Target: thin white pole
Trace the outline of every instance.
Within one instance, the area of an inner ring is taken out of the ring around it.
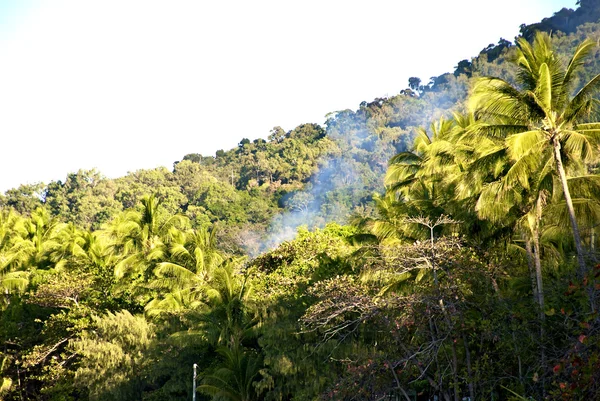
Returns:
[[[192,400],[195,401],[196,401],[196,386],[197,368],[197,364],[193,364],[193,396]]]

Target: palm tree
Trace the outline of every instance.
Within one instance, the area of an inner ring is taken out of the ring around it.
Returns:
[[[398,153],[390,159],[384,182],[387,192],[385,197],[379,199],[379,206],[389,207],[393,206],[396,222],[403,216],[426,216],[434,219],[443,214],[448,214],[448,208],[453,199],[453,187],[448,185],[448,177],[454,176],[460,165],[457,161],[459,157],[454,141],[455,137],[454,133],[455,121],[442,118],[430,125],[430,133],[423,126],[417,129],[412,151]],[[404,222],[399,227],[410,237],[425,237],[429,234],[418,225]],[[388,226],[379,224],[384,229]]]
[[[357,238],[362,243],[378,242],[388,245],[394,244],[402,241],[402,239],[409,238],[413,236],[404,222],[406,215],[406,211],[401,208],[396,193],[388,190],[384,195],[374,194],[373,200],[377,214],[375,217],[353,216],[351,223],[369,233],[366,237]]]
[[[178,240],[172,247],[173,253],[179,263],[167,262],[160,263],[155,272],[158,277],[155,284],[170,291],[164,297],[155,299],[146,305],[146,314],[155,315],[166,312],[192,312],[191,317],[196,320],[195,328],[186,331],[174,333],[172,337],[189,344],[203,341],[215,348],[220,358],[211,374],[204,375],[203,383],[198,389],[202,392],[213,396],[217,399],[242,401],[259,399],[253,383],[257,380],[262,363],[262,357],[256,350],[256,330],[258,322],[258,315],[252,299],[252,289],[248,282],[248,273],[241,274],[239,270],[244,258],[231,258],[225,260],[215,249],[214,230],[201,230],[197,232],[188,232],[185,241]]]
[[[261,355],[252,350],[245,349],[238,344],[235,344],[229,347],[221,347],[217,351],[223,359],[223,363],[211,374],[204,376],[203,382],[198,389],[205,394],[210,395],[218,399],[232,401],[251,401],[259,399],[259,391],[255,388],[254,383],[259,377],[263,363]]]
[[[170,249],[170,253],[172,262],[165,262],[161,263],[155,273],[159,276],[169,273],[173,273],[174,270],[183,268],[188,272],[192,272],[199,276],[201,279],[206,280],[210,278],[215,268],[223,262],[224,258],[217,249],[216,240],[216,229],[201,228],[197,230],[192,230],[185,232],[181,231],[173,240]]]
[[[144,196],[141,200],[142,207],[141,211],[128,211],[117,218],[107,226],[105,232],[113,241],[118,252],[126,256],[115,266],[115,274],[119,279],[127,275],[142,277],[144,282],[150,278],[156,264],[165,257],[170,243],[180,228],[186,226],[187,220],[183,215],[176,215],[168,217],[161,214],[161,201],[154,195]]]
[[[60,248],[60,233],[66,227],[66,223],[60,223],[57,219],[53,218],[45,208],[37,208],[31,215],[29,219],[26,219],[24,225],[26,234],[20,241],[16,242],[13,248],[15,259],[22,267],[30,267],[46,269],[54,266],[54,256]]]
[[[490,175],[494,181],[477,184],[481,187],[477,197],[476,210],[479,217],[490,221],[495,224],[514,226],[524,239],[529,265],[532,276],[532,287],[534,299],[539,305],[542,318],[544,311],[544,302],[541,263],[540,231],[541,227],[542,213],[548,194],[553,188],[552,170],[548,168],[549,164],[541,158],[539,153],[531,151],[515,163],[509,157],[510,150],[505,142],[501,140],[482,143],[478,154],[468,170],[473,171],[477,170],[480,180],[489,180]]]
[[[240,268],[245,258],[230,258],[223,262],[214,272],[213,277],[209,280],[207,293],[207,305],[211,308],[206,317],[214,343],[231,347],[235,344],[241,344],[255,335],[254,329],[258,323],[258,317],[253,300],[253,288],[248,280],[249,272],[241,272]]]
[[[14,292],[23,291],[29,282],[28,277],[30,272],[20,270],[19,255],[15,250],[15,245],[23,241],[27,234],[24,224],[24,219],[14,211],[5,209],[0,211],[0,290],[3,294],[2,307],[7,302],[7,298]]]
[[[200,336],[203,340],[216,347],[224,346],[229,347],[233,344],[241,344],[254,338],[258,317],[252,297],[252,287],[248,281],[248,272],[240,273],[240,267],[245,258],[228,258],[215,268],[211,276],[205,279],[198,275],[191,276],[187,273],[182,273],[182,269],[174,269],[169,273],[174,275],[163,282],[175,285],[174,289],[161,298],[156,298],[146,305],[146,313],[151,316],[167,312],[180,312],[190,311],[198,321],[196,330],[176,334],[183,337],[190,335],[194,337]]]
[[[154,271],[156,278],[151,285],[156,288],[169,291],[164,297],[155,299],[146,306],[146,311],[151,315],[166,311],[170,311],[199,306],[205,293],[208,282],[212,279],[217,268],[224,262],[224,258],[216,247],[216,228],[211,230],[204,228],[198,230],[180,231],[173,237],[169,252],[170,254],[169,261],[159,263]]]
[[[119,290],[116,286],[115,267],[121,259],[110,239],[101,231],[90,232],[85,230],[81,236],[78,245],[79,249],[75,247],[77,251],[68,261],[68,268],[80,272],[91,275],[94,281],[93,289],[98,292],[101,299],[107,302],[114,302],[118,297],[115,290]]]
[[[379,199],[378,210],[381,211],[380,205],[392,210],[396,221],[403,220],[398,226],[408,237],[419,238],[428,238],[430,233],[422,226],[409,221],[406,217],[427,217],[434,220],[443,215],[450,216],[475,224],[468,202],[472,202],[468,197],[473,197],[471,186],[464,185],[464,172],[474,152],[474,146],[465,139],[463,133],[474,121],[474,115],[454,113],[452,120],[443,117],[431,124],[429,132],[424,128],[418,128],[412,151],[399,153],[392,158],[384,180],[387,190],[385,198]],[[372,227],[383,229],[382,234],[394,227],[382,222]],[[471,233],[473,227],[465,225],[465,229]],[[436,232],[443,228],[438,226]],[[372,232],[380,237],[379,233]],[[391,214],[387,211],[386,216]]]
[[[413,144],[413,151],[401,152],[390,159],[389,166],[384,182],[388,190],[394,192],[408,204],[414,206],[422,213],[438,215],[443,211],[438,207],[444,199],[444,193],[441,183],[444,175],[448,169],[454,168],[454,163],[448,162],[448,159],[453,159],[452,153],[453,145],[451,141],[451,133],[455,121],[442,118],[430,125],[431,135],[426,129],[421,127],[417,129],[417,135]]]
[[[510,158],[524,168],[514,171],[519,179],[525,184],[524,176],[533,170],[529,162],[545,152],[552,154],[552,166],[559,179],[567,207],[577,253],[579,278],[584,278],[586,267],[580,233],[568,184],[564,161],[577,160],[592,161],[600,138],[600,122],[589,122],[596,109],[596,101],[592,96],[600,86],[600,73],[573,95],[576,73],[595,44],[590,39],[581,43],[566,66],[562,64],[552,47],[549,34],[539,32],[536,36],[532,45],[522,38],[517,41],[518,88],[499,78],[487,77],[481,78],[476,81],[470,101],[470,107],[480,120],[473,128],[471,133],[478,137],[504,139]]]
[[[490,147],[480,146],[479,158],[474,160],[469,170],[479,170],[478,174],[482,175],[483,166],[493,164],[496,171],[493,175],[498,177],[493,181],[482,184],[476,204],[477,215],[494,223],[514,227],[523,238],[531,269],[536,269],[533,273],[535,277],[533,286],[534,297],[543,314],[544,304],[541,265],[542,244],[541,243],[543,230],[542,217],[552,221],[559,228],[564,221],[562,215],[568,215],[564,201],[561,202],[562,190],[560,183],[554,172],[554,161],[551,149],[547,148],[541,152],[531,148],[517,160],[512,160],[510,156],[510,143],[501,140],[499,144],[492,143]],[[569,163],[570,183],[577,182],[575,192],[578,219],[592,225],[589,221],[600,214],[597,196],[600,190],[598,186],[598,177],[585,175],[585,166],[573,161]],[[565,225],[570,225],[568,219]]]
[[[86,256],[86,252],[83,247],[86,243],[86,237],[89,233],[78,228],[73,222],[69,223],[58,233],[57,238],[59,245],[52,253],[51,258],[55,264],[54,268],[59,269],[75,260]]]
[[[259,399],[259,394],[253,384],[258,379],[262,365],[262,357],[256,349],[256,329],[259,322],[257,313],[252,297],[252,288],[248,281],[248,271],[240,275],[239,268],[244,258],[226,260],[214,270],[206,288],[206,300],[207,312],[202,317],[202,327],[209,343],[217,347],[217,351],[223,359],[213,373],[205,376],[199,390],[203,392],[225,400],[247,401]]]
[[[66,225],[52,218],[47,210],[43,208],[37,208],[28,219],[23,219],[11,212],[3,212],[0,218],[0,270],[0,285],[7,296],[12,291],[21,291],[25,289],[29,282],[30,273],[36,269],[48,269],[56,266],[55,254],[60,248],[60,234]]]

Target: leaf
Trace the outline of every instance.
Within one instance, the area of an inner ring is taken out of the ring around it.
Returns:
[[[9,378],[4,377],[3,379],[2,377],[2,383],[0,387],[0,394],[4,393],[2,392],[7,392],[11,389],[12,385],[12,380]]]
[[[415,279],[415,282],[418,283],[420,282],[427,273],[427,269],[420,269],[420,270]]]
[[[586,104],[591,105],[593,103],[586,103],[594,94],[600,90],[600,74],[598,74],[587,83],[575,96],[571,101],[566,109],[563,113],[563,121],[575,121],[581,117],[589,111],[589,107],[581,107]]]
[[[584,65],[584,59],[589,56],[595,44],[591,39],[586,39],[578,45],[569,63],[564,77],[563,84],[568,88],[570,84],[575,71]]]
[[[549,115],[552,108],[552,77],[548,65],[544,63],[540,66],[539,73],[538,84],[536,88],[535,94],[538,101],[539,106],[546,112],[546,115]]]

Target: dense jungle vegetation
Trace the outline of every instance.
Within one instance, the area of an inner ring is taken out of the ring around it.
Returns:
[[[357,109],[332,112],[323,126],[309,122],[287,132],[275,126],[266,140],[241,139],[237,148],[207,156],[191,152],[169,169],[140,170],[112,180],[95,171],[78,171],[55,183],[21,186],[0,195],[0,400],[191,400],[193,364],[197,364],[197,400],[589,400],[600,399],[600,276],[598,228],[600,224],[600,125],[600,0],[580,0],[577,10],[564,9],[536,24],[523,26],[515,43],[502,39],[470,60],[459,61],[455,71],[431,78],[427,85],[414,76],[399,95],[361,103]]]

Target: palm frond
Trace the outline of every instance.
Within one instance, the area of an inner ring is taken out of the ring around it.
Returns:
[[[573,129],[580,133],[584,134],[591,138],[594,138],[595,141],[600,141],[600,122],[595,122],[593,123],[589,123],[577,124]]]
[[[413,165],[418,164],[422,161],[422,157],[412,152],[401,152],[391,157],[389,161],[389,165],[397,165],[395,164],[404,165]]]
[[[539,105],[548,115],[552,107],[552,77],[548,66],[545,62],[540,67],[539,73],[539,77],[537,83],[535,91],[535,95]]]
[[[580,198],[574,198],[572,199],[576,217],[579,225],[583,227],[591,227],[598,224],[600,220],[600,202],[594,199]],[[562,201],[548,206],[545,211],[545,214],[551,216],[556,225],[566,230],[570,229],[570,219],[566,202]]]
[[[10,272],[1,276],[0,277],[0,288],[5,292],[11,293],[14,292],[21,292],[25,290],[29,284],[29,279],[30,273],[23,271],[17,271],[13,272]]]
[[[519,185],[526,190],[530,190],[530,180],[534,177],[540,162],[538,153],[534,152],[529,152],[516,159],[516,160],[510,167],[502,179],[505,189],[512,189]]]
[[[521,202],[521,197],[518,191],[511,188],[506,188],[504,181],[496,181],[487,185],[483,188],[475,206],[475,210],[481,218],[488,219],[493,222],[497,222],[505,219],[512,207]]]
[[[586,162],[591,162],[597,150],[593,142],[594,138],[580,132],[573,130],[563,130],[562,144],[563,148],[570,153],[571,157],[575,159],[580,159]]]
[[[178,264],[173,263],[169,262],[163,262],[158,264],[157,268],[155,270],[155,275],[158,277],[167,278],[174,283],[178,285],[185,285],[192,282],[197,278],[196,274],[185,267]]]
[[[572,195],[577,198],[584,198],[600,200],[600,175],[585,175],[584,176],[568,177],[567,181]]]
[[[598,74],[582,87],[579,91],[573,98],[562,115],[563,120],[566,121],[575,122],[590,112],[594,103],[589,101],[594,94],[600,90],[600,74]]]
[[[511,135],[506,138],[506,142],[509,151],[509,155],[512,160],[517,160],[520,158],[533,152],[540,152],[544,145],[548,144],[548,140],[540,130],[530,130]]]
[[[569,62],[564,76],[563,84],[567,89],[571,86],[575,73],[579,68],[583,67],[585,59],[590,55],[592,50],[595,46],[595,42],[590,39],[586,39],[578,45],[574,53]]]
[[[503,139],[510,135],[511,135],[530,130],[528,126],[523,124],[500,124],[479,122],[469,127],[465,134],[465,138],[471,141],[475,141],[482,138],[489,138],[493,140]]]

